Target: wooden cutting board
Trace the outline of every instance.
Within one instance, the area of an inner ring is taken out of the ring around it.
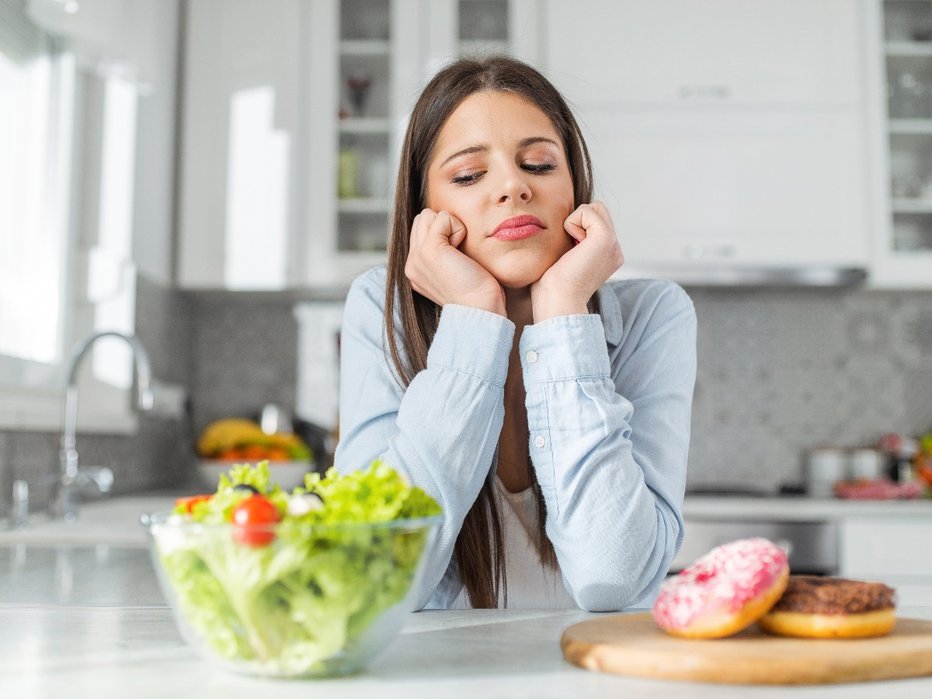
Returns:
[[[932,621],[899,618],[891,635],[869,639],[800,639],[767,635],[754,626],[732,637],[713,640],[694,640],[678,639],[663,632],[648,613],[607,616],[575,624],[564,631],[561,641],[564,657],[570,662],[586,669],[640,677],[733,684],[829,684],[932,675]]]

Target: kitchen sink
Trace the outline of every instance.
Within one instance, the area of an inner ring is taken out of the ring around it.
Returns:
[[[0,544],[40,544],[44,545],[67,544],[89,546],[104,544],[134,548],[147,548],[145,528],[139,523],[142,514],[167,512],[173,505],[176,496],[164,495],[137,495],[110,498],[83,503],[76,521],[72,523],[59,519],[51,519],[43,513],[30,514],[28,526],[20,528],[0,530]]]

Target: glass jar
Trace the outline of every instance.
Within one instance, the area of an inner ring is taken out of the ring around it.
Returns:
[[[900,119],[907,119],[928,118],[932,113],[930,106],[927,86],[921,78],[912,72],[906,71],[897,75],[890,89],[889,102],[889,110],[891,118]]]

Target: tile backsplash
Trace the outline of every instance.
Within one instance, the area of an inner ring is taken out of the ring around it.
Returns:
[[[801,480],[801,451],[819,445],[855,446],[873,443],[884,431],[916,433],[932,429],[932,293],[802,289],[758,290],[689,289],[699,315],[699,367],[694,405],[688,481],[693,484],[733,483],[775,489],[782,483]]]
[[[689,289],[699,315],[699,367],[694,406],[689,472],[690,485],[727,484],[771,489],[801,478],[801,452],[820,445],[853,446],[870,443],[886,430],[916,433],[932,428],[932,292],[896,292],[855,289]],[[219,417],[254,414],[268,401],[294,409],[298,384],[298,324],[293,311],[296,302],[309,300],[306,293],[173,292],[141,278],[138,289],[138,333],[151,355],[155,378],[189,387],[191,412],[184,421],[143,417],[139,437],[79,435],[82,463],[109,465],[116,473],[114,492],[178,488],[193,481],[194,465],[192,447],[196,434],[208,422]],[[37,483],[57,469],[58,434],[0,432],[0,511],[6,511],[13,478],[26,478]],[[43,493],[37,487],[35,501],[42,503]]]

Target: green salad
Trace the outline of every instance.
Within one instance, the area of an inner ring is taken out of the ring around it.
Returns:
[[[368,652],[367,647],[380,643],[367,633],[386,611],[401,607],[413,583],[432,525],[442,508],[420,488],[411,486],[393,469],[378,460],[367,469],[341,475],[331,468],[323,477],[308,473],[304,485],[289,493],[270,481],[268,464],[234,466],[220,478],[216,493],[179,499],[170,518],[152,526],[154,553],[162,567],[163,580],[174,594],[179,614],[202,643],[218,657],[262,674],[288,676],[324,674],[340,670],[341,657]]]

